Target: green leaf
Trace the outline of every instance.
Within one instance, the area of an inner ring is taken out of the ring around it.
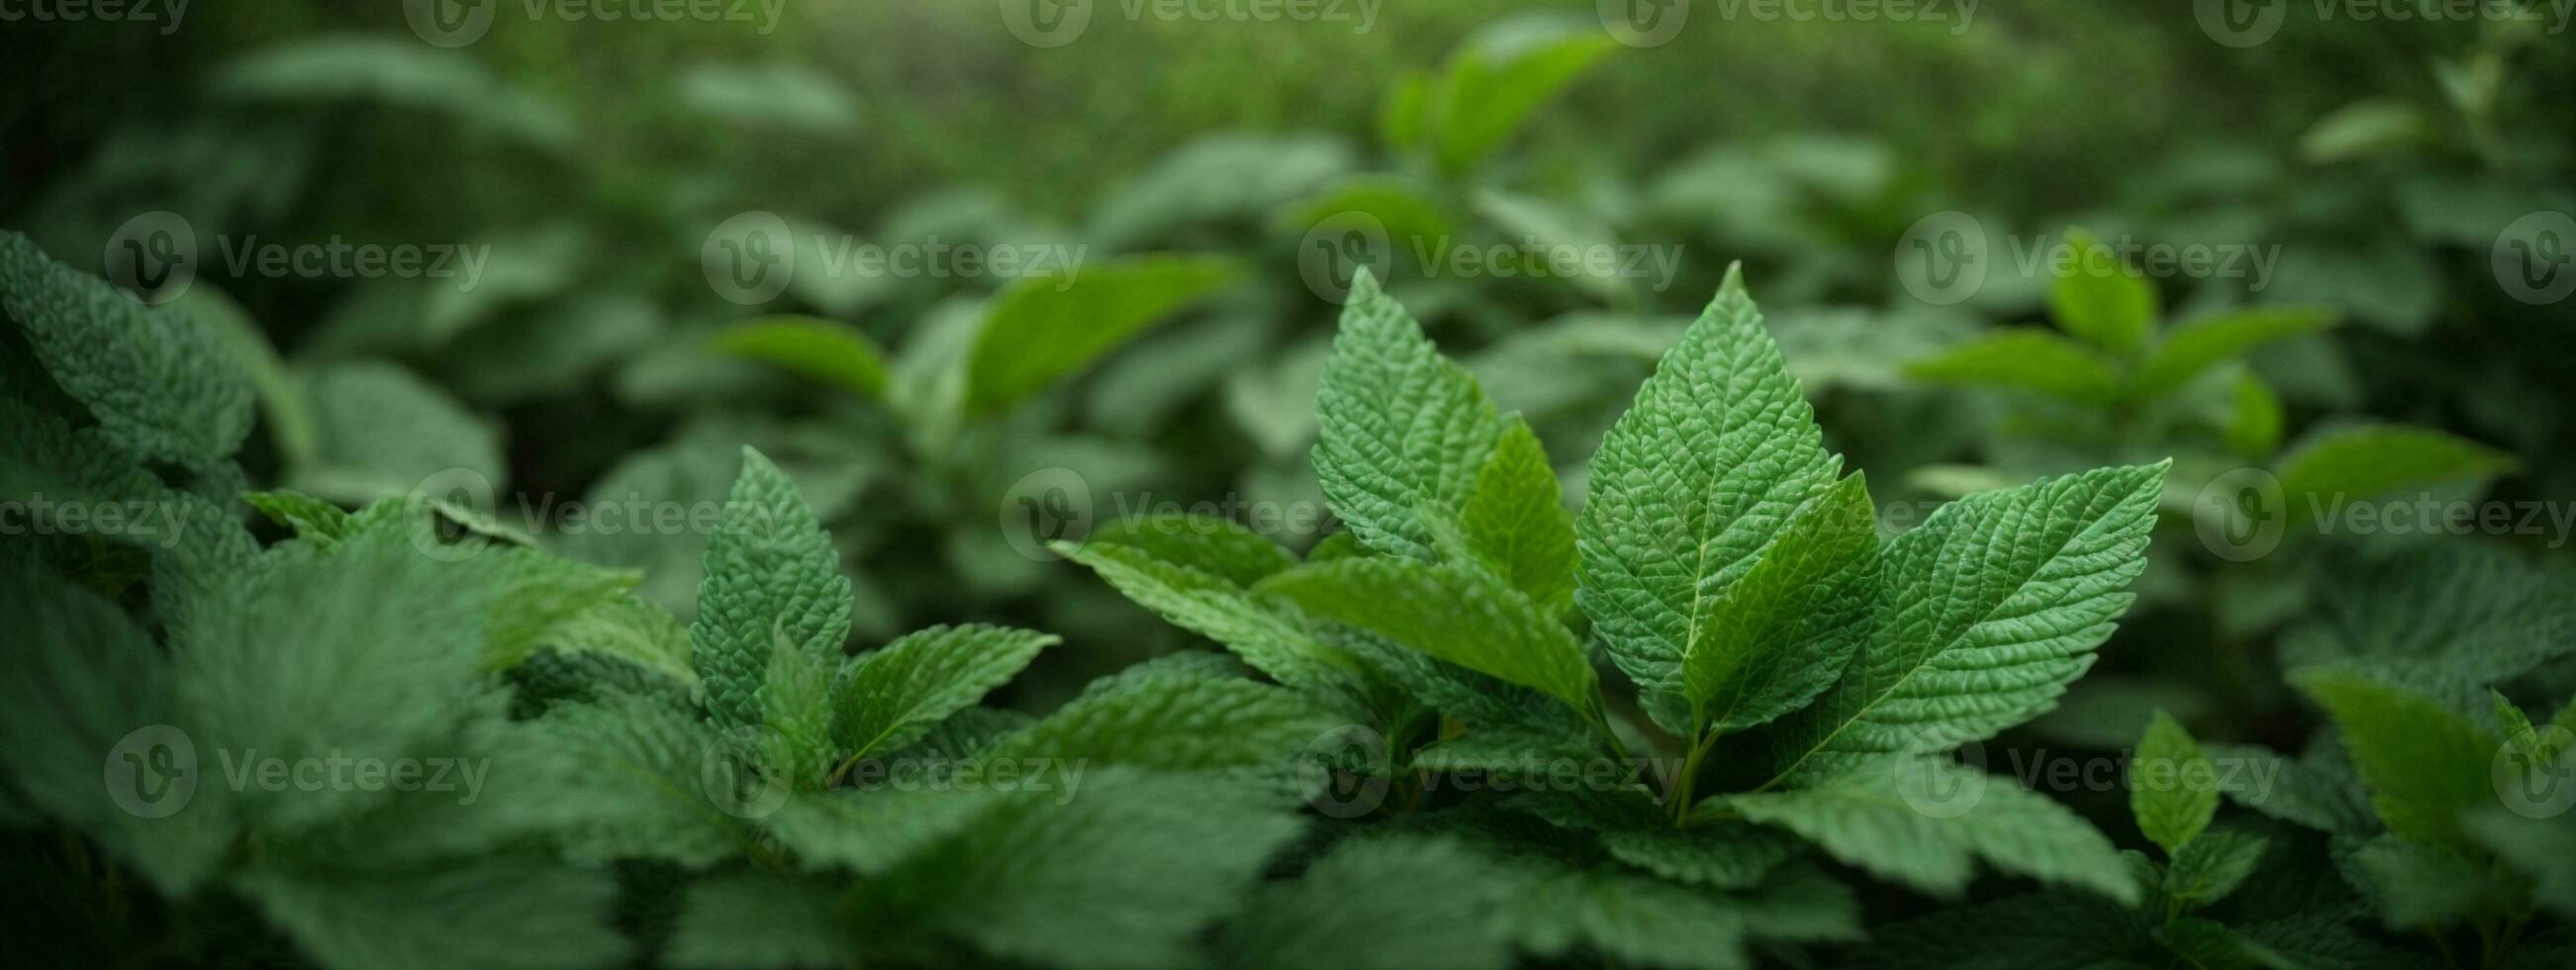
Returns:
[[[1181,309],[1234,282],[1243,274],[1238,264],[1216,257],[1178,254],[1127,257],[1056,276],[1023,276],[999,294],[968,356],[966,384],[970,409],[985,414],[1000,412],[1024,400]]]
[[[1905,365],[1904,371],[1915,378],[1938,383],[1989,386],[2033,391],[2084,404],[2096,404],[2110,401],[2119,387],[2119,375],[2095,350],[2048,332],[2024,327],[1989,332]]]
[[[2221,790],[2231,801],[2262,814],[2331,834],[2361,835],[2378,829],[2354,770],[2331,737],[2323,737],[2304,758],[2295,759],[2252,745],[2210,745],[2207,750],[2215,761],[2230,763],[2232,770],[2220,772]]]
[[[2201,833],[2214,817],[2220,796],[2215,766],[2181,725],[2159,708],[2138,743],[2129,766],[2131,809],[2141,831],[2170,856]]]
[[[2469,835],[2507,865],[2532,879],[2534,900],[2564,916],[2576,915],[2576,816],[2533,819],[2496,809],[2487,809],[2472,814],[2464,821]]]
[[[730,325],[711,338],[710,345],[717,352],[767,363],[872,399],[882,393],[887,379],[884,351],[859,328],[836,321],[805,316],[783,315],[744,320]]]
[[[319,498],[290,490],[243,492],[242,499],[274,523],[294,528],[299,538],[326,544],[343,536],[352,528],[352,516],[338,506]]]
[[[2130,379],[2128,390],[2132,399],[2152,399],[2174,391],[2213,365],[2242,356],[2268,344],[2330,329],[2341,321],[2339,311],[2329,307],[2277,305],[2241,309],[2184,323],[2162,336]]]
[[[2172,956],[2147,936],[2158,925],[2142,912],[2092,896],[2057,892],[2035,892],[1972,905],[1946,907],[1934,914],[1872,928],[1870,942],[1838,965],[1850,970],[1916,970],[1933,967],[1955,970],[2107,970],[2114,968],[2160,966]]]
[[[1400,970],[1428,966],[1502,969],[1512,964],[1512,954],[1496,917],[1509,887],[1510,872],[1451,838],[1435,837],[1355,840],[1338,845],[1294,880],[1263,887],[1224,932],[1224,965],[1252,968],[1302,968],[1324,966]]]
[[[1426,116],[1440,167],[1451,174],[1465,172],[1507,140],[1535,112],[1603,58],[1620,48],[1617,42],[1589,23],[1541,17],[1528,17],[1500,22],[1463,42],[1425,93]]]
[[[1721,899],[1699,890],[1608,868],[1563,871],[1539,876],[1515,891],[1504,920],[1529,955],[1553,964],[1573,963],[1578,947],[1589,947],[1619,964],[1706,970],[1744,970],[1752,965],[1744,949],[1749,928],[1746,917]]]
[[[1099,683],[1051,715],[996,745],[990,759],[1078,759],[1175,771],[1227,768],[1287,768],[1307,746],[1342,722],[1301,693],[1282,687],[1240,678],[1160,677],[1132,670]]]
[[[2231,389],[2230,409],[2222,434],[2230,451],[2243,458],[2258,461],[2269,457],[2279,446],[2284,420],[2282,403],[2269,386],[2252,374],[2239,374]]]
[[[2438,672],[2478,686],[2507,681],[2576,651],[2576,573],[2561,567],[2538,566],[2505,547],[2481,543],[2422,543],[2344,569],[2323,596],[2338,642],[2284,655],[2287,667],[2351,659],[2376,666]]]
[[[2099,347],[2123,355],[2133,353],[2147,338],[2159,313],[2158,297],[2151,283],[2128,269],[2115,252],[2086,230],[2069,229],[2065,244],[2076,257],[2070,264],[2060,267],[2050,293],[2051,317],[2066,332]]]
[[[2142,572],[2166,465],[2099,469],[1974,495],[1946,505],[1881,550],[1881,584],[1870,641],[1816,703],[1784,720],[1776,741],[1781,778],[1830,775],[1838,764],[1868,754],[1933,752],[1986,737],[2048,711],[2068,682],[2083,673],[2133,597],[2124,588]]]
[[[625,959],[632,947],[608,922],[617,887],[605,873],[573,869],[538,857],[504,856],[409,872],[304,868],[274,862],[255,864],[235,877],[233,885],[319,965],[334,967],[436,968],[524,970],[605,966]]]
[[[843,931],[829,891],[753,870],[713,877],[690,886],[660,957],[671,966],[712,970],[771,970],[851,963],[854,944]]]
[[[2475,724],[2434,701],[2356,673],[2320,668],[2294,673],[2291,682],[2323,707],[2336,723],[2380,820],[2393,834],[2424,845],[2474,852],[2460,829],[2461,811],[2491,803],[2496,796],[2490,770],[2500,743]]]
[[[1309,690],[1324,690],[1344,681],[1358,668],[1349,656],[1314,637],[1300,613],[1274,597],[1257,595],[1248,587],[1296,562],[1274,542],[1220,519],[1160,518],[1119,524],[1093,533],[1079,546],[1059,546],[1065,556],[1092,569],[1124,595],[1172,623],[1224,645],[1249,664],[1285,684]]]
[[[725,811],[723,806],[745,807],[755,800],[723,801],[709,794],[702,776],[712,757],[728,753],[720,736],[688,709],[657,697],[625,694],[593,704],[561,704],[533,723],[527,736],[528,764],[542,767],[543,782],[557,792],[555,799],[576,808],[554,834],[569,859],[592,863],[631,859],[660,860],[691,868],[704,868],[741,855],[756,839],[747,822]]]
[[[1864,479],[1856,474],[1835,485],[1791,520],[1748,572],[1701,604],[1683,664],[1684,690],[1700,720],[1711,730],[1737,731],[1766,723],[1800,707],[1828,688],[1871,634],[1870,610],[1877,585],[1877,524]]]
[[[409,494],[418,488],[452,486],[489,490],[508,476],[500,432],[437,386],[396,365],[382,361],[356,360],[330,363],[303,372],[303,389],[318,421],[315,464],[287,471],[291,486],[330,499],[356,503]]]
[[[1784,828],[1810,840],[1840,861],[1930,893],[1953,897],[1966,889],[1978,858],[1999,869],[2045,881],[2089,889],[2122,902],[2135,903],[2140,890],[2110,841],[2063,805],[2002,779],[1946,760],[1903,756],[1878,759],[1814,788],[1727,796],[1718,803],[1755,822]]]
[[[1456,534],[1466,505],[1502,431],[1502,422],[1471,374],[1441,356],[1415,323],[1365,270],[1354,276],[1318,394],[1319,437],[1313,452],[1315,470],[1334,514],[1369,548],[1390,555],[1433,560],[1442,534]]]
[[[1196,936],[1219,917],[1236,911],[1272,853],[1296,836],[1303,826],[1270,794],[1197,776],[1160,775],[1106,767],[1086,775],[1077,798],[1011,797],[939,846],[858,890],[866,924],[934,932],[965,941],[992,958],[1080,970],[1198,966],[1204,960]]]
[[[1682,666],[1701,645],[1710,600],[1741,579],[1799,510],[1834,483],[1838,462],[1823,449],[1820,430],[1742,282],[1740,268],[1732,266],[1718,294],[1639,390],[1635,403],[1609,431],[1590,466],[1588,499],[1577,532],[1583,572],[1575,598],[1621,669],[1652,692],[1677,695],[1684,690]]]
[[[252,425],[252,386],[216,335],[176,308],[150,309],[104,282],[51,259],[23,234],[0,231],[0,302],[54,380],[93,416],[111,439],[142,457],[195,465],[215,464],[232,456]]]
[[[1283,595],[1310,613],[1367,630],[1413,650],[1555,697],[1581,712],[1591,713],[1597,705],[1595,673],[1575,637],[1553,616],[1533,602],[1481,571],[1457,565],[1432,565],[1405,559],[1367,558],[1296,567],[1264,581],[1259,589]]]
[[[875,652],[853,659],[832,684],[832,736],[851,759],[911,744],[951,714],[973,705],[1026,667],[1042,649],[1062,642],[1060,636],[981,623],[958,626],[935,626],[906,635]]]
[[[1576,554],[1574,520],[1563,504],[1559,481],[1538,439],[1516,414],[1506,419],[1495,448],[1479,473],[1462,512],[1466,545],[1488,570],[1506,579],[1544,609],[1560,615],[1570,607],[1575,587]]]
[[[226,596],[192,615],[178,634],[179,689],[191,732],[202,750],[286,759],[339,757],[385,759],[453,755],[454,734],[468,718],[498,711],[503,689],[481,670],[489,590],[472,571],[426,557],[400,533],[377,531],[352,538],[328,556],[288,554],[234,583]],[[393,791],[352,786],[273,790],[254,786],[241,796],[247,814],[271,828],[291,829],[340,818],[393,798]]]
[[[13,646],[0,654],[0,762],[13,793],[106,848],[164,892],[183,895],[213,875],[234,843],[237,830],[224,788],[214,780],[211,749],[192,776],[178,754],[198,752],[188,735],[171,723],[180,719],[171,670],[156,644],[107,598],[42,573],[0,565],[0,604],[10,618]],[[152,725],[172,725],[173,730],[146,733]]]
[[[2514,894],[2488,865],[2442,847],[2413,843],[2393,835],[2378,836],[2352,850],[2350,862],[2364,876],[2383,921],[2394,930],[2429,929],[2453,925],[2482,913],[2501,913],[2515,907]]]
[[[766,689],[764,682],[773,642],[781,637],[813,657],[837,656],[850,625],[852,602],[849,581],[842,574],[829,536],[814,519],[792,482],[758,451],[745,446],[742,467],[704,558],[705,578],[699,590],[697,617],[691,628],[691,655],[702,682],[708,711],[719,729],[762,724]]]
[[[2481,480],[2518,469],[2521,463],[2512,455],[2439,430],[2395,425],[2347,425],[2311,437],[2279,460],[2275,469],[2294,524],[2330,520],[2349,502],[2368,500],[2403,490],[2451,482]]]
[[[2208,831],[2184,844],[2173,852],[2171,864],[2167,871],[2164,890],[2170,896],[2201,906],[2217,902],[2228,896],[2257,869],[2269,844],[2266,838],[2241,832],[2220,829]]]

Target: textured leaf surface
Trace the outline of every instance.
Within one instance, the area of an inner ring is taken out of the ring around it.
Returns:
[[[1940,508],[1921,526],[1891,541],[1881,553],[1881,587],[1870,641],[1815,704],[1782,723],[1778,761],[1782,776],[1830,773],[1837,763],[1868,754],[1931,752],[1986,737],[2049,710],[2067,683],[2080,675],[2133,597],[2124,588],[2141,573],[2165,466],[2102,469],[1971,496]]]
[[[1075,798],[1055,799],[1024,793],[874,885],[900,889],[905,898],[879,902],[873,916],[887,926],[916,926],[964,940],[991,957],[1085,970],[1196,965],[1203,958],[1194,940],[1200,930],[1237,907],[1270,855],[1298,833],[1301,824],[1266,792],[1194,778],[1101,768],[1092,772]]]
[[[705,555],[705,575],[691,632],[691,655],[702,680],[708,712],[720,729],[761,724],[763,683],[774,638],[784,638],[798,649],[818,657],[837,654],[849,628],[852,605],[849,582],[839,571],[837,554],[791,481],[758,451],[745,448],[741,471]]]
[[[1506,419],[1495,449],[1481,469],[1463,511],[1464,538],[1473,554],[1489,568],[1550,612],[1562,613],[1570,606],[1575,584],[1576,555],[1573,519],[1564,506],[1559,482],[1539,440],[1524,421],[1515,416]]]
[[[2091,890],[2127,903],[2138,899],[2138,886],[2109,840],[2073,812],[2049,798],[1956,763],[1916,757],[1884,758],[1812,789],[1730,796],[1722,803],[1751,821],[1795,831],[1843,862],[1937,895],[1957,895],[1969,885],[1978,858],[2003,871]]]
[[[122,446],[144,457],[188,464],[213,464],[237,451],[252,422],[252,389],[246,372],[234,365],[215,334],[178,309],[149,309],[100,280],[50,259],[31,240],[14,232],[0,232],[0,304],[15,321],[44,367]]]
[[[2182,726],[2159,709],[2138,744],[2129,765],[2131,809],[2139,828],[2149,839],[2171,855],[2202,832],[2214,816],[2220,798],[2215,766]]]
[[[2293,678],[2293,682],[2326,710],[2336,723],[2380,821],[2395,835],[2427,845],[2473,852],[2460,827],[2462,811],[2494,803],[2496,796],[2490,768],[2501,742],[2473,723],[2436,702],[2362,675],[2332,670],[2311,670]]]
[[[1710,602],[1746,573],[1794,514],[1833,483],[1839,461],[1824,452],[1820,430],[1742,283],[1739,269],[1732,268],[1721,290],[1639,390],[1635,403],[1608,433],[1590,466],[1589,494],[1578,529],[1582,574],[1576,599],[1622,671],[1652,691],[1673,694],[1683,691],[1682,662],[1692,651]]]
[[[1299,567],[1266,580],[1260,588],[1281,594],[1313,614],[1355,626],[1440,659],[1556,697],[1579,711],[1592,710],[1596,677],[1579,644],[1556,618],[1491,576],[1470,567],[1427,564],[1406,559],[1368,558]]]
[[[1239,678],[1175,678],[1140,675],[1133,670],[1100,684],[1026,730],[999,743],[991,758],[1087,759],[1101,764],[1129,764],[1168,770],[1288,766],[1304,748],[1340,722],[1310,698],[1287,688]]]
[[[1227,965],[1287,970],[1328,965],[1401,970],[1427,966],[1498,969],[1512,965],[1510,948],[1496,917],[1509,887],[1507,870],[1453,840],[1434,837],[1346,842],[1316,862],[1294,881],[1266,887],[1250,899],[1241,917],[1229,925],[1225,934]]]
[[[1502,428],[1501,420],[1471,375],[1439,354],[1414,320],[1364,271],[1353,280],[1318,393],[1319,438],[1313,452],[1315,469],[1330,507],[1364,545],[1384,553],[1431,561],[1444,530],[1453,534]]]
[[[1299,612],[1274,597],[1257,595],[1248,587],[1296,563],[1293,557],[1271,540],[1219,519],[1160,518],[1098,530],[1079,546],[1062,547],[1066,556],[1092,569],[1124,595],[1172,623],[1222,644],[1256,668],[1286,684],[1308,689],[1323,688],[1348,677],[1355,663],[1344,653],[1316,638]]]
[[[1855,475],[1832,487],[1786,525],[1749,571],[1702,603],[1682,666],[1684,692],[1709,730],[1735,731],[1768,722],[1803,705],[1830,686],[1870,635],[1877,580],[1877,525],[1865,483]]]
[[[936,626],[907,635],[877,651],[854,660],[832,686],[832,737],[851,757],[891,750],[914,742],[947,716],[974,704],[1026,667],[1043,648],[1062,642],[1054,635],[984,624]]]

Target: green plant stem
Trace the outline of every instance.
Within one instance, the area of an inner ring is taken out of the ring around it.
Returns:
[[[1704,759],[1723,732],[1695,728],[1694,733],[1699,739],[1687,755],[1668,799],[1673,826],[1677,828],[1681,827],[1691,807],[1695,789],[1695,783]]]

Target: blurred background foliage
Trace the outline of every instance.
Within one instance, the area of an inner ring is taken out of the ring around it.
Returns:
[[[129,23],[16,25],[0,35],[12,93],[0,107],[0,219],[79,267],[106,271],[107,239],[142,212],[177,212],[206,251],[182,306],[233,337],[262,383],[263,426],[246,458],[252,477],[354,504],[459,468],[492,483],[495,510],[569,555],[648,571],[647,591],[686,620],[704,536],[563,529],[560,502],[719,501],[745,441],[780,459],[834,530],[859,591],[862,641],[931,622],[986,618],[1063,630],[1078,643],[1018,689],[1044,705],[1096,673],[1175,647],[1181,637],[1074,570],[1013,546],[1012,503],[1071,480],[1101,518],[1147,502],[1313,503],[1311,393],[1335,309],[1300,250],[1336,213],[1367,212],[1408,241],[1638,243],[1678,254],[1676,278],[1394,275],[1393,289],[1563,456],[1585,455],[1671,337],[1740,259],[1834,441],[1891,507],[2113,460],[2179,459],[2143,607],[2047,734],[2078,740],[2133,738],[2153,703],[2196,717],[2205,737],[2298,741],[2268,645],[2305,622],[2350,536],[2288,536],[2278,554],[2236,563],[2195,538],[2193,500],[2234,468],[2269,469],[2292,497],[2370,492],[2536,501],[2576,496],[2570,415],[2576,301],[2523,302],[2499,285],[2498,239],[2528,213],[2576,211],[2576,47],[2532,22],[2321,22],[2299,4],[2275,38],[2247,49],[2219,44],[2178,4],[2025,2],[1924,21],[1730,20],[1706,3],[1668,44],[1616,43],[1587,4],[1486,0],[1366,4],[1373,20],[1269,23],[1128,17],[1101,3],[1076,42],[1044,50],[1016,39],[992,4],[786,0],[775,21],[536,21],[508,2],[487,36],[453,50],[421,42],[397,3],[192,4],[175,32]],[[798,239],[1079,247],[1084,282],[1054,299],[989,275],[907,279],[803,273],[777,298],[744,307],[711,287],[700,258],[724,220],[753,210],[781,215]],[[470,292],[435,281],[225,273],[216,239],[490,245],[490,266]],[[2015,272],[2013,246],[2061,242],[2075,225],[2107,240],[2278,248],[2267,275],[2069,282]],[[1965,303],[1927,304],[1892,273],[1922,219],[1967,212],[1994,242],[1993,272]],[[2182,327],[2231,324],[2195,367],[2140,381]],[[976,348],[1015,340],[1049,348],[1004,367]],[[2124,309],[2069,319],[2070,284]],[[2545,532],[2500,539],[2563,558]]]

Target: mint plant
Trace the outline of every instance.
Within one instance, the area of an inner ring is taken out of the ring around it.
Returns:
[[[1350,540],[1325,543],[1303,563],[1243,528],[1209,520],[1147,520],[1064,549],[1146,607],[1233,650],[1247,662],[1358,717],[1383,745],[1371,782],[1388,786],[1387,811],[1427,805],[1420,792],[1446,773],[1531,781],[1553,761],[1608,762],[1623,770],[1598,785],[1441,808],[1421,831],[1470,831],[1513,854],[1571,853],[1573,870],[1534,865],[1532,878],[1582,882],[1593,906],[1731,910],[1777,904],[1804,845],[1861,870],[1941,895],[1964,890],[1976,863],[2133,902],[2139,893],[2109,841],[2073,813],[2027,790],[1996,784],[1948,818],[1934,803],[1969,771],[1946,754],[2046,711],[2112,629],[2142,562],[2164,466],[2112,468],[1969,497],[1894,540],[1881,540],[1861,476],[1841,474],[1739,277],[1735,274],[1670,352],[1590,463],[1590,496],[1579,521],[1564,511],[1557,477],[1529,428],[1497,409],[1365,273],[1356,278],[1320,391],[1316,470]],[[1731,966],[1729,951],[1782,928],[1729,917],[1694,958],[1617,953],[1621,941],[1581,908],[1528,916],[1516,946],[1544,955],[1582,944],[1648,962]],[[1789,939],[1819,940],[1846,933],[1848,917],[1808,899]],[[1632,691],[1614,694],[1592,661],[1595,640]],[[1537,831],[1491,831],[1502,808],[1535,816]],[[1654,772],[1629,756],[1641,742],[1680,757]],[[1732,791],[1700,787],[1719,774],[1749,780]],[[1631,712],[1664,732],[1646,741]]]

